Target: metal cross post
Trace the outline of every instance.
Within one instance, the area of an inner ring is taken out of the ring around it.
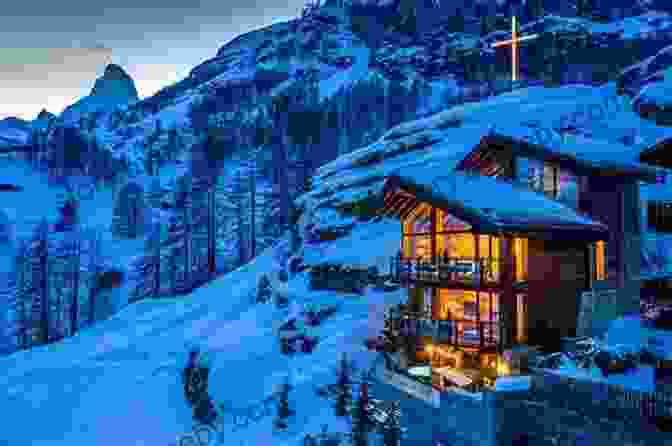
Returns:
[[[519,69],[518,68],[518,43],[520,42],[537,38],[540,35],[536,34],[518,37],[518,29],[516,16],[512,16],[512,32],[511,30],[512,38],[509,40],[496,42],[491,45],[493,48],[501,46],[511,45],[512,57],[512,82],[518,80]]]

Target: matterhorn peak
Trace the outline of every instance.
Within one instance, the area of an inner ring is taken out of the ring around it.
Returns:
[[[133,80],[120,65],[112,64],[108,64],[102,76],[98,77],[89,95],[83,98],[66,108],[60,117],[66,122],[73,122],[79,120],[82,115],[95,112],[111,112],[118,106],[128,105],[138,101],[138,94]]]
[[[128,99],[129,102],[138,100],[138,94],[133,80],[120,65],[113,64],[107,64],[103,75],[97,79],[89,96],[111,96]]]
[[[39,113],[36,118],[36,120],[49,120],[53,118],[55,116],[54,115],[44,108],[39,112]]]

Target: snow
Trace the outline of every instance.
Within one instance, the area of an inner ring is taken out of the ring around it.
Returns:
[[[344,70],[339,71],[326,80],[320,82],[319,86],[320,92],[320,101],[324,101],[327,98],[336,94],[340,88],[345,87],[359,80],[365,79],[368,75],[369,49],[364,46],[350,48],[349,54],[354,60],[352,66]]]
[[[592,24],[591,28],[591,32],[596,34],[605,33],[607,34],[616,33],[621,35],[616,38],[627,39],[637,39],[645,37],[654,32],[666,30],[672,27],[672,18],[667,12],[650,11],[646,13],[638,16],[626,17],[618,21],[613,21],[608,23]]]
[[[620,318],[612,321],[605,335],[606,342],[610,345],[618,345],[634,349],[638,349],[644,346],[653,350],[655,354],[659,355],[664,359],[672,359],[672,332],[652,328],[644,327],[639,317],[630,316]]]
[[[531,376],[501,376],[503,377],[498,377],[495,383],[495,391],[499,392],[514,391],[523,391],[531,389]]]
[[[252,305],[251,298],[258,275],[275,271],[272,247],[249,264],[183,298],[140,302],[129,305],[112,318],[61,342],[0,358],[0,388],[4,389],[5,397],[0,399],[0,409],[16,420],[3,428],[3,437],[18,445],[94,444],[104,446],[122,443],[143,445],[172,444],[178,436],[191,430],[191,414],[182,394],[180,375],[189,346],[196,345],[209,352],[211,364],[210,393],[216,402],[242,408],[268,398],[287,375],[296,387],[290,394],[290,403],[298,411],[288,434],[271,437],[271,416],[236,431],[225,426],[226,444],[233,444],[252,439],[255,444],[277,444],[300,445],[304,433],[317,433],[321,424],[329,424],[330,431],[350,429],[334,417],[331,403],[316,397],[313,386],[334,382],[334,369],[341,352],[347,352],[362,368],[372,365],[373,355],[364,349],[363,342],[370,334],[372,313],[401,301],[403,292],[379,293],[369,290],[364,298],[352,299],[337,293],[308,291],[306,274],[297,275],[288,284],[291,295],[301,304],[339,304],[339,311],[313,330],[320,340],[313,354],[281,355],[272,322],[285,314],[270,305]],[[36,418],[41,420],[40,429],[31,428]]]
[[[621,386],[626,389],[644,392],[654,392],[656,387],[655,384],[655,369],[651,366],[641,365],[634,369],[626,371],[625,373],[611,374],[605,377],[598,367],[594,367],[589,370],[568,365],[557,369],[545,369],[545,372],[570,377]]]
[[[660,82],[654,82],[646,85],[642,88],[637,96],[633,99],[633,103],[644,104],[654,104],[659,107],[664,108],[668,108],[672,106],[672,80],[668,79]]]
[[[389,271],[391,258],[400,250],[400,226],[398,220],[386,219],[375,223],[361,223],[355,226],[351,232],[344,237],[329,243],[324,243],[316,246],[308,245],[304,247],[304,262],[308,265],[312,265],[324,263],[334,263],[356,267],[365,267],[376,266],[381,273]]]
[[[603,338],[597,341],[600,350],[607,351],[618,356],[623,353],[636,353],[645,348],[661,359],[672,359],[672,332],[654,329],[643,326],[641,318],[637,316],[623,316],[611,321],[608,329]],[[576,363],[565,355],[561,353],[561,366],[556,369],[544,369],[545,372],[617,385],[627,389],[645,392],[654,392],[656,388],[655,369],[652,365],[640,364],[624,373],[615,373],[604,376],[599,368],[594,365],[589,368],[578,367]]]

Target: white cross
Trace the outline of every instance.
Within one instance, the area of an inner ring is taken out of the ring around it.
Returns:
[[[507,45],[511,45],[512,51],[512,80],[515,81],[518,79],[518,43],[524,41],[534,39],[538,37],[538,34],[534,34],[520,37],[518,37],[517,23],[516,16],[512,16],[512,32],[511,30],[512,37],[510,40],[502,41],[492,44],[492,48]]]

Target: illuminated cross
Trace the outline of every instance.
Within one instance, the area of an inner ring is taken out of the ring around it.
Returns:
[[[534,34],[520,37],[518,37],[517,23],[516,16],[512,16],[512,32],[511,30],[512,38],[509,40],[493,43],[491,47],[496,47],[508,45],[511,45],[512,53],[512,80],[515,81],[518,79],[518,43],[524,41],[534,39],[538,37],[538,34]]]

